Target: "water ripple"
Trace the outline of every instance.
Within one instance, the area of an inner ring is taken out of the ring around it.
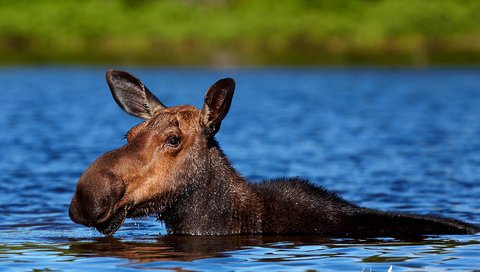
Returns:
[[[480,106],[480,70],[440,69],[429,70],[323,69],[290,70],[286,69],[220,70],[192,69],[133,69],[167,105],[190,104],[201,106],[203,94],[207,87],[220,77],[231,76],[237,79],[237,89],[230,113],[223,123],[218,139],[235,166],[243,175],[254,181],[281,176],[300,176],[338,192],[351,202],[379,209],[439,215],[480,223]],[[113,239],[106,239],[94,230],[73,224],[68,217],[68,207],[76,182],[83,171],[100,154],[124,144],[123,133],[139,121],[118,110],[104,82],[104,69],[94,68],[37,67],[0,69],[0,147],[0,271],[51,270],[82,271],[102,267],[102,271],[130,271],[142,269],[208,271],[314,271],[386,271],[391,264],[394,271],[440,270],[470,271],[479,268],[480,239],[478,235],[431,237],[423,241],[405,242],[390,240],[327,240],[317,237],[165,237],[165,227],[152,218],[134,221],[129,219]]]

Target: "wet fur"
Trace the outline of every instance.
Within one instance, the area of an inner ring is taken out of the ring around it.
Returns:
[[[200,180],[175,198],[170,199],[168,208],[158,211],[158,219],[165,222],[169,234],[192,235],[272,234],[317,234],[327,237],[393,237],[407,239],[414,239],[426,234],[472,234],[479,231],[478,227],[458,220],[437,217],[387,212],[363,208],[348,202],[336,194],[298,178],[282,178],[253,183],[248,182],[234,170],[216,143],[210,149],[211,175]]]

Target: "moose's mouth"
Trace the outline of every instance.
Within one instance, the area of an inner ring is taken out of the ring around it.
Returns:
[[[122,226],[125,219],[128,211],[126,206],[125,206],[114,213],[112,217],[107,221],[103,223],[96,225],[95,227],[98,231],[107,236],[112,235]]]
[[[130,202],[126,201],[121,201],[118,206],[120,206],[107,221],[106,221],[94,226],[98,231],[107,236],[112,235],[122,226],[126,218],[140,218],[155,214],[160,221],[161,215],[167,208],[171,200],[167,198],[162,195],[145,202],[141,203],[135,205]]]

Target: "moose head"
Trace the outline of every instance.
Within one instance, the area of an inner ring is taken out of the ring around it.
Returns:
[[[186,193],[187,189],[202,185],[202,180],[209,177],[212,167],[210,149],[217,146],[214,136],[219,131],[221,123],[229,110],[234,92],[235,82],[230,78],[220,79],[207,90],[202,110],[192,106],[183,106],[167,107],[156,98],[139,79],[124,71],[110,70],[106,72],[106,79],[114,99],[123,110],[131,115],[144,119],[145,121],[130,129],[126,135],[127,144],[102,155],[90,165],[80,178],[70,205],[69,214],[73,221],[96,229],[105,234],[110,235],[117,231],[127,217],[135,217],[163,212],[179,196]]]

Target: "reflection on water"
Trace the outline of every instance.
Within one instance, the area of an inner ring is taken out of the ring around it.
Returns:
[[[230,113],[223,123],[218,140],[236,168],[245,176],[253,181],[281,176],[302,176],[342,194],[348,201],[375,208],[424,214],[429,213],[480,223],[480,106],[480,70],[320,70],[200,70],[132,69],[167,105],[188,104],[201,105],[205,89],[221,77],[230,76],[237,79],[237,89]],[[386,271],[391,264],[394,271],[452,270],[467,271],[479,269],[480,235],[430,237],[420,241],[324,239],[310,236],[171,237],[166,235],[164,226],[151,218],[137,221],[128,220],[113,238],[104,238],[94,230],[73,224],[68,217],[68,206],[78,179],[84,169],[100,154],[122,145],[124,132],[140,121],[128,116],[115,105],[104,81],[104,69],[92,68],[9,68],[0,70],[0,202],[0,271],[50,270],[91,271],[125,271],[143,269],[205,271],[303,271],[307,270],[332,271]]]
[[[116,238],[94,238],[93,240],[75,239],[58,243],[5,245],[0,246],[0,258],[8,259],[10,263],[5,263],[5,268],[34,267],[40,268],[42,264],[48,265],[54,262],[59,269],[73,269],[72,264],[78,262],[81,267],[76,267],[80,270],[97,265],[112,265],[119,266],[123,269],[157,269],[222,271],[227,270],[247,270],[251,269],[267,271],[278,270],[300,271],[311,270],[353,270],[361,268],[377,268],[373,271],[386,271],[390,264],[400,264],[405,268],[441,268],[443,262],[458,263],[464,268],[474,268],[478,259],[477,253],[480,248],[480,241],[474,236],[431,238],[426,240],[409,242],[386,239],[357,240],[353,239],[325,239],[320,237],[292,236],[273,236],[269,237],[255,236],[212,237],[158,236],[160,237],[127,241]]]
[[[380,246],[384,249],[388,247],[414,247],[420,245],[430,247],[425,253],[432,254],[447,254],[457,247],[472,246],[479,249],[480,241],[437,240],[439,239],[406,242],[389,239],[352,240],[339,239],[335,240],[312,236],[282,236],[264,237],[260,236],[206,237],[164,236],[150,240],[144,241],[125,241],[115,238],[98,238],[90,242],[71,242],[66,255],[106,257],[119,257],[138,263],[161,261],[193,261],[201,259],[229,257],[234,250],[236,255],[251,252],[255,255],[262,251],[269,252],[269,254],[255,257],[256,262],[279,262],[307,258],[320,259],[328,257],[334,257],[347,256],[345,248],[358,247],[375,247]],[[404,261],[415,258],[411,256],[402,256],[365,256],[363,262],[382,263]],[[257,250],[259,247],[265,247],[269,249]],[[288,254],[289,250],[293,255]]]

